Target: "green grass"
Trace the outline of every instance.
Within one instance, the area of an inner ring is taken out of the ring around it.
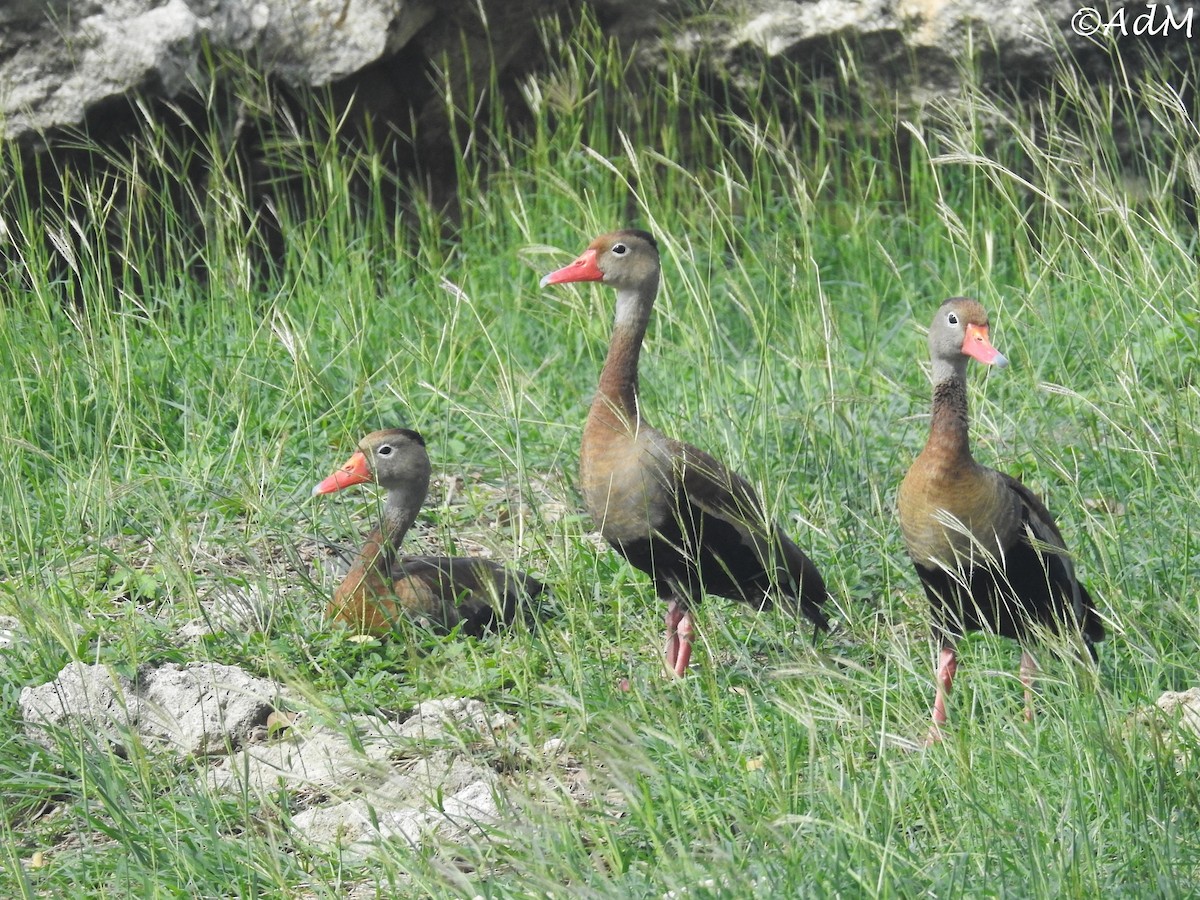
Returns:
[[[971,87],[951,102],[903,114],[866,98],[851,52],[834,84],[763,82],[760,103],[736,115],[696,90],[697,76],[681,61],[634,101],[621,54],[585,26],[572,35],[549,33],[559,65],[526,84],[530,130],[511,135],[490,84],[448,106],[462,124],[458,207],[450,217],[391,180],[381,147],[347,148],[336,110],[313,98],[304,118],[287,116],[265,85],[239,74],[230,90],[270,126],[263,164],[284,190],[257,206],[215,99],[179,127],[148,113],[141,133],[96,171],[35,172],[10,148],[0,164],[5,243],[0,248],[0,517],[0,611],[19,617],[23,644],[0,655],[3,803],[0,893],[15,896],[336,896],[353,884],[433,896],[749,896],[1189,896],[1200,887],[1200,800],[1196,753],[1178,756],[1130,718],[1164,691],[1194,686],[1200,666],[1195,510],[1200,503],[1200,417],[1194,144],[1200,115],[1171,91],[1179,72],[1087,84],[1065,63],[1038,108]],[[562,736],[609,802],[534,813],[475,844],[422,854],[396,842],[360,864],[299,845],[287,831],[288,804],[208,793],[194,765],[146,754],[127,761],[66,737],[44,750],[21,735],[16,699],[75,659],[118,666],[208,658],[283,680],[325,712],[401,711],[428,697],[470,694],[513,713],[531,744]],[[664,283],[643,358],[643,407],[657,426],[718,453],[748,476],[825,573],[838,600],[838,630],[813,648],[808,627],[713,600],[700,609],[698,663],[682,683],[660,677],[660,608],[646,579],[589,542],[574,483],[580,430],[608,338],[612,297],[594,286],[539,291],[538,277],[572,258],[594,234],[625,223],[653,229],[663,243]],[[965,642],[946,745],[907,755],[889,737],[922,735],[933,690],[924,601],[895,527],[894,489],[923,441],[929,397],[923,330],[944,296],[977,295],[992,312],[994,341],[1013,363],[1004,373],[971,373],[975,454],[1046,495],[1110,628],[1097,677],[1047,653],[1038,720],[1024,724],[1015,644],[982,636]],[[555,589],[548,621],[478,641],[412,635],[388,644],[355,644],[320,620],[326,590],[310,561],[317,540],[354,541],[376,509],[363,495],[313,501],[308,492],[368,429],[419,427],[442,474],[468,476],[465,504],[435,504],[421,517],[429,547],[476,539],[544,577]],[[217,591],[253,589],[270,599],[270,629],[182,644],[176,633]],[[63,183],[65,200],[49,206],[35,186],[40,176]],[[179,190],[179,175],[200,165],[212,174]],[[267,264],[272,219],[284,250]]]

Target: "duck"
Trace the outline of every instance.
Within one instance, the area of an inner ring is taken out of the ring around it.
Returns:
[[[776,525],[769,521],[764,506],[748,481],[708,453],[666,435],[646,422],[639,401],[639,355],[660,283],[661,267],[657,241],[648,231],[625,228],[598,236],[573,262],[544,276],[541,286],[596,281],[616,291],[615,319],[607,354],[583,430],[580,458],[580,486],[587,512],[608,544],[633,566],[650,576],[657,596],[667,603],[664,659],[669,674],[684,676],[691,660],[694,631],[692,609],[708,594],[766,607],[779,598],[788,602],[822,631],[830,626],[822,607],[829,596],[821,573],[804,552]]]
[[[957,669],[957,641],[970,631],[986,631],[1017,640],[1022,648],[1020,675],[1025,694],[1025,718],[1033,719],[1033,684],[1038,668],[1029,644],[1041,630],[1078,637],[1093,661],[1097,658],[1095,646],[1106,634],[1090,593],[1080,582],[1060,529],[1043,501],[1020,480],[978,463],[971,454],[966,376],[969,360],[1003,369],[1009,362],[991,343],[988,313],[977,300],[956,296],[941,303],[928,332],[928,347],[932,362],[933,402],[928,440],[900,483],[897,499],[900,526],[905,546],[931,607],[933,637],[938,650],[932,723],[927,743],[940,742],[947,719],[946,705]]]
[[[404,556],[397,551],[427,498],[432,469],[424,438],[415,430],[400,428],[376,431],[365,436],[345,464],[313,487],[313,496],[333,493],[357,484],[376,483],[386,491],[381,523],[371,532],[327,606],[326,617],[343,623],[355,632],[382,638],[392,632],[397,621],[405,616],[444,633],[458,627],[463,634],[480,636],[497,622],[511,622],[519,610],[531,608],[546,586],[535,577],[487,559],[432,556]]]

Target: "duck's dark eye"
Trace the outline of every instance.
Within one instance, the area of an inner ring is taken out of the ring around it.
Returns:
[[[393,446],[385,444],[378,448],[378,455],[383,456],[390,456],[393,451]]]
[[[956,326],[959,322],[958,316],[952,312],[947,315],[947,320],[948,324],[952,326]]]
[[[624,255],[627,251],[627,246],[621,243],[617,243],[611,248],[611,252],[617,255]]]

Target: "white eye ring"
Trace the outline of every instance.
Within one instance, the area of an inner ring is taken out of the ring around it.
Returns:
[[[390,445],[386,444],[381,446],[378,450],[378,454],[381,456],[389,456],[392,452],[394,448]]]
[[[627,252],[627,248],[623,243],[618,243],[611,248],[611,252],[617,255],[622,255]]]
[[[957,315],[952,312],[947,314],[947,321],[949,325],[955,326],[959,324],[959,320]]]

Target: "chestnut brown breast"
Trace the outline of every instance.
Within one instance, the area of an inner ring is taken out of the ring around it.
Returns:
[[[1000,560],[1008,548],[1021,539],[1020,503],[996,473],[970,462],[965,464],[960,460],[946,460],[923,452],[914,463],[901,484],[898,499],[901,529],[910,557],[921,565],[954,567],[974,558]]]
[[[581,487],[587,511],[605,538],[614,543],[644,538],[662,527],[672,508],[671,460],[666,438],[654,429],[645,426],[636,434],[602,419],[590,418],[585,429],[580,458]]]

